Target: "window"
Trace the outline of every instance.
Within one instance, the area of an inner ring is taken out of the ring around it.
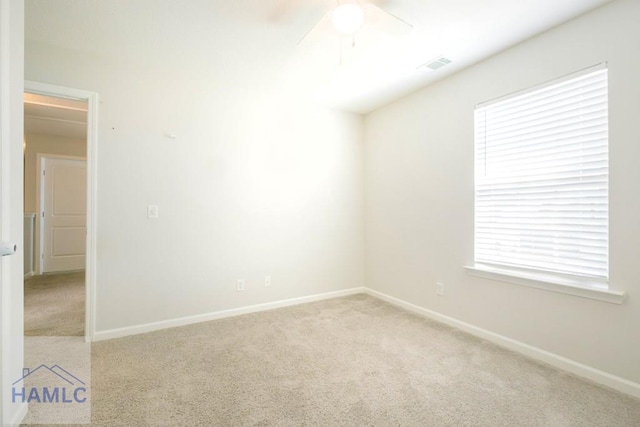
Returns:
[[[608,280],[608,77],[606,65],[602,64],[541,86],[477,106],[475,112],[475,265],[485,265],[555,276],[606,289]]]

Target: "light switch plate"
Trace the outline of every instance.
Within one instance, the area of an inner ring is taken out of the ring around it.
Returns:
[[[147,212],[148,218],[151,219],[156,219],[160,216],[159,215],[158,205],[148,205]]]

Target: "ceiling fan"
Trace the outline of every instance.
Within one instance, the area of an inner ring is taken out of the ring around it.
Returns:
[[[313,34],[332,35],[351,39],[351,43],[355,46],[356,35],[363,29],[370,29],[392,35],[402,35],[411,31],[414,27],[403,19],[383,9],[384,5],[391,0],[319,0],[314,1],[306,0],[309,9],[313,9],[314,16],[320,16],[315,25],[308,30],[296,43],[300,44]],[[295,4],[302,8],[301,2],[286,1],[281,3],[281,13],[288,9],[287,13],[291,14],[291,9]]]

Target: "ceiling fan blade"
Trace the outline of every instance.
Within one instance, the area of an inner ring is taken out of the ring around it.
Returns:
[[[388,4],[389,2],[389,0],[368,0],[367,2],[381,8]]]
[[[269,19],[271,22],[280,23],[295,20],[308,18],[310,16],[314,16],[318,17],[317,21],[321,15],[321,13],[325,13],[336,0],[272,0],[273,5],[270,9],[269,15]]]
[[[368,3],[364,5],[367,25],[374,26],[378,30],[386,33],[390,35],[401,36],[410,33],[413,29],[413,25],[407,21],[371,3]]]
[[[292,19],[298,14],[305,5],[302,0],[273,0],[273,6],[269,8],[269,21],[279,23],[288,21]]]
[[[325,12],[325,14],[318,20],[316,24],[312,27],[297,41],[296,45],[299,45],[304,42],[316,38],[320,38],[333,30],[331,23],[330,16],[329,12]]]

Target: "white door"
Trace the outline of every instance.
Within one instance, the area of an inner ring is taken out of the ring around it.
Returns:
[[[85,268],[86,236],[86,160],[43,157],[41,163],[41,243],[41,273],[80,270]]]

